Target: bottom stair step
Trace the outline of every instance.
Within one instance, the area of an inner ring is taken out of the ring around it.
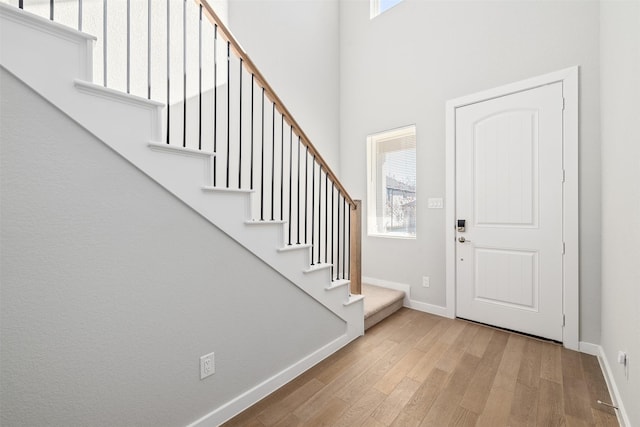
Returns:
[[[364,326],[365,330],[373,326],[403,307],[403,303],[405,292],[376,286],[362,283],[362,295],[365,297],[364,302]]]

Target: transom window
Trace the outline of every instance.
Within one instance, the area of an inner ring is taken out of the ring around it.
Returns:
[[[403,0],[370,0],[370,18],[372,19],[393,7],[401,2]]]

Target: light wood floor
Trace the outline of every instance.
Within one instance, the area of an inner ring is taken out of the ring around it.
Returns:
[[[225,426],[473,426],[618,426],[614,411],[597,404],[596,400],[611,401],[596,357],[567,350],[561,346],[459,320],[451,320],[403,308],[395,314],[369,330],[365,335],[228,422]]]

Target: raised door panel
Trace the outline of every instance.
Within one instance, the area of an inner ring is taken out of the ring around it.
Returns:
[[[475,123],[473,135],[474,185],[475,226],[530,227],[537,227],[538,186],[537,125],[538,113],[534,110],[514,110],[501,112],[479,120]]]

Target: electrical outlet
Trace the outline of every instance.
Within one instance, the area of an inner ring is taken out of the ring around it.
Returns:
[[[628,381],[629,378],[629,356],[626,352],[622,351],[618,351],[617,358],[617,362],[623,367],[625,376]]]
[[[428,276],[423,276],[422,281],[422,286],[426,288],[429,288],[430,286],[430,277]]]
[[[618,357],[617,359],[618,363],[624,366],[628,365],[627,364],[627,355],[625,352],[621,351],[618,352]]]
[[[205,378],[214,374],[215,372],[215,365],[214,352],[200,357],[200,374],[201,380]]]

